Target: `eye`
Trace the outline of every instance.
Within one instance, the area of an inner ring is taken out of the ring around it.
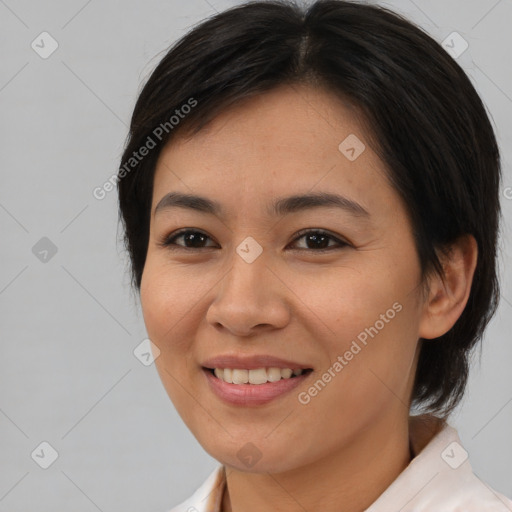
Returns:
[[[176,248],[192,249],[203,248],[200,244],[210,237],[200,231],[196,230],[188,229],[182,229],[177,232],[170,235],[164,238],[159,244],[159,245],[173,249]],[[175,243],[176,239],[177,240],[181,238],[183,238],[185,245]],[[186,246],[187,242],[191,244],[191,246]]]
[[[314,230],[310,229],[308,230],[304,230],[298,233],[298,235],[293,242],[296,242],[304,237],[306,244],[312,243],[312,247],[300,248],[297,250],[314,250],[314,252],[330,251],[337,248],[341,248],[349,245],[349,244],[323,230]],[[329,241],[335,241],[338,245],[328,247]]]
[[[158,245],[172,249],[183,249],[188,250],[208,248],[208,246],[201,245],[208,240],[212,240],[209,236],[200,231],[192,229],[183,229],[163,238]],[[311,243],[312,247],[299,248],[296,250],[311,250],[315,252],[319,252],[328,251],[350,245],[349,243],[345,242],[323,230],[312,229],[300,231],[292,243],[296,243],[300,239],[304,238],[307,246]],[[183,239],[184,244],[179,244],[175,242],[179,239]],[[334,241],[337,245],[329,246],[330,241]]]

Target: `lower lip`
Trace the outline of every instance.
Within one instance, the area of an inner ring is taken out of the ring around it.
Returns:
[[[213,392],[224,401],[234,405],[249,406],[266,404],[272,400],[289,392],[302,383],[308,378],[312,371],[300,375],[292,378],[285,379],[281,378],[279,381],[260,384],[234,384],[228,383],[218,378],[209,370],[203,368],[203,372],[207,379],[209,385]]]

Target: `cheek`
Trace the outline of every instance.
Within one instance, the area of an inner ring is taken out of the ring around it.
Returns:
[[[379,400],[384,395],[392,396],[391,390],[400,396],[405,393],[416,349],[419,318],[415,288],[417,273],[414,260],[409,263],[403,262],[400,268],[395,267],[393,257],[386,261],[382,253],[377,257],[377,251],[371,258],[368,254],[367,265],[336,267],[319,274],[313,279],[297,279],[293,289],[307,307],[302,309],[309,319],[309,325],[314,325],[317,344],[328,354],[320,373],[329,371],[337,375],[328,385],[334,394],[330,399],[345,403],[350,411],[360,400]],[[350,395],[345,393],[350,388]]]
[[[349,265],[351,263],[315,270],[314,275],[306,275],[302,273],[289,274],[286,279],[298,299],[297,304],[305,315],[309,317],[308,323],[314,322],[318,327],[322,335],[333,340],[333,348],[343,347],[345,341],[355,338],[378,321],[378,330],[382,329],[385,320],[393,320],[397,313],[396,309],[403,307],[409,287],[405,279],[391,273],[381,261],[375,264],[368,258],[367,264]],[[364,333],[360,337],[364,342]],[[384,314],[384,320],[380,319]]]
[[[142,310],[146,327],[161,338],[166,332],[170,338],[173,332],[180,328],[180,322],[186,322],[188,317],[194,313],[194,306],[202,291],[198,287],[200,280],[191,275],[189,271],[172,268],[165,262],[156,257],[149,256],[142,276],[140,295]]]
[[[160,371],[163,367],[173,374],[177,372],[181,373],[187,367],[192,337],[183,335],[183,330],[194,314],[194,303],[190,288],[178,280],[172,278],[173,274],[149,260],[146,265],[141,281],[140,300],[144,321],[148,336],[160,351],[160,355],[155,362]]]
[[[192,321],[196,321],[191,317],[194,313],[193,307],[195,294],[192,298],[189,286],[173,277],[177,273],[164,270],[166,264],[158,264],[153,258],[148,258],[141,281],[140,300],[145,324],[148,335],[152,342],[156,344],[160,352],[154,363],[164,387],[169,397],[185,423],[191,428],[194,415],[194,403],[190,399],[190,393],[195,394],[191,386],[184,387],[183,383],[195,382],[196,375],[191,381],[190,372],[196,370],[195,363],[191,362],[193,336],[188,336],[183,330]]]

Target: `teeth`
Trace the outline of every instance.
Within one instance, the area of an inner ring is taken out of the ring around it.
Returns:
[[[246,369],[215,368],[214,373],[216,377],[228,383],[239,384],[263,384],[267,382],[274,382],[278,381],[282,378],[287,379],[291,378],[293,373],[294,376],[301,375],[304,371],[301,369],[284,369],[272,367],[270,368],[261,368],[248,370]]]
[[[248,383],[249,374],[248,370],[242,369],[233,369],[232,374],[232,383],[235,384],[241,384]]]
[[[284,378],[290,378],[293,372],[293,370],[289,369],[282,369],[281,372],[281,376]]]
[[[265,369],[266,368],[262,368],[258,369],[246,371],[248,375],[248,380],[250,384],[262,384],[266,382],[267,382],[267,373]]]
[[[233,382],[232,377],[232,373],[233,373],[232,369],[223,369],[225,370],[219,369],[215,369],[217,370],[222,374],[219,376],[218,377],[222,379],[223,378],[226,382],[231,383]]]
[[[269,368],[267,371],[267,378],[269,382],[275,382],[280,380],[282,376],[281,373],[281,369],[279,368]]]

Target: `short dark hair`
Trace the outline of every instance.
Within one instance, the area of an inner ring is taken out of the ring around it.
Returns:
[[[119,208],[124,230],[124,243],[130,257],[133,287],[139,292],[148,247],[150,214],[155,166],[162,147],[177,133],[195,134],[217,115],[231,105],[284,84],[303,84],[325,89],[351,105],[361,118],[371,147],[385,164],[388,179],[403,200],[413,227],[413,234],[421,265],[422,283],[432,270],[443,277],[443,269],[436,251],[445,249],[461,235],[472,234],[478,243],[478,259],[468,303],[452,329],[440,337],[422,344],[410,403],[447,417],[461,400],[467,383],[470,351],[482,337],[484,329],[496,311],[500,294],[496,268],[498,233],[501,213],[499,199],[501,180],[500,156],[494,132],[482,101],[463,70],[442,46],[420,28],[400,15],[383,7],[340,0],[319,0],[306,7],[297,6],[292,0],[247,2],[217,14],[200,23],[171,47],[156,67],[142,89],[135,106],[118,177]],[[155,146],[143,159],[131,160],[134,153],[151,139]],[[173,124],[169,119],[192,99],[197,105]]]

